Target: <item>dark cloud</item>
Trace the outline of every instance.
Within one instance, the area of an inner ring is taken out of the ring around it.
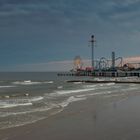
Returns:
[[[100,57],[101,56],[110,54],[110,51],[115,50],[121,55],[129,55],[133,52],[132,55],[140,53],[137,51],[133,51],[132,47],[136,49],[140,42],[138,37],[140,30],[139,24],[140,24],[139,16],[140,10],[139,8],[140,4],[140,0],[85,0],[19,0],[0,0],[0,47],[2,50],[0,53],[0,57],[1,61],[0,64],[5,63],[10,64],[27,63],[48,62],[53,60],[57,60],[72,59],[75,55],[80,54],[85,57],[89,57],[89,48],[87,48],[89,39],[91,34],[94,33],[97,39],[97,45],[96,52],[97,50],[96,56]],[[102,46],[105,49],[102,52]]]
[[[121,1],[119,0],[117,1],[109,0],[108,3],[107,3],[104,5],[106,8],[102,10],[99,11],[99,15],[104,18],[110,18],[117,15],[126,14],[124,13],[130,14],[130,18],[132,18],[131,15],[131,13],[136,12],[138,13],[140,11],[139,7],[140,3],[140,1],[132,1],[126,0],[122,1],[122,0]]]

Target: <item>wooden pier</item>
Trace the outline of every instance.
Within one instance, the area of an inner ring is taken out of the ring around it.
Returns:
[[[70,80],[66,82],[71,83],[81,82],[86,83],[96,83],[94,84],[103,83],[110,83],[123,84],[140,84],[140,81],[125,81],[111,80],[113,81],[109,80],[98,81],[92,80]]]
[[[101,77],[135,77],[133,76],[137,77],[140,77],[140,71],[95,71],[91,72],[85,71],[81,71],[83,72],[65,72],[59,73],[56,75],[61,76],[86,76]]]

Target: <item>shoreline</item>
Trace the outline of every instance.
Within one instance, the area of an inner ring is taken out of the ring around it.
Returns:
[[[40,121],[30,124],[23,126],[16,127],[3,130],[0,130],[0,140],[25,140],[30,139],[39,140],[37,139],[44,140],[59,140],[57,139],[65,140],[69,140],[73,139],[78,140],[86,140],[84,139],[93,140],[121,140],[125,139],[127,140],[132,139],[136,136],[140,138],[139,120],[140,114],[139,108],[140,102],[140,98],[139,93],[131,93],[127,95],[117,96],[112,96],[106,95],[93,97],[82,101],[74,102],[68,106],[60,113]]]

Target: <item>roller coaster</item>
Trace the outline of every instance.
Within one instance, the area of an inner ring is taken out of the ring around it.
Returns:
[[[75,69],[74,71],[74,75],[81,76],[85,76],[89,75],[93,76],[97,76],[114,77],[119,77],[136,76],[140,77],[140,63],[132,62],[125,62],[122,57],[115,57],[115,52],[112,52],[112,56],[111,54],[112,59],[108,59],[104,57],[102,57],[98,60],[94,60],[94,66],[96,67],[87,67],[83,68],[83,64],[84,65],[80,57],[76,57],[76,59],[74,59],[74,65]]]
[[[127,62],[121,57],[117,57],[115,56],[115,52],[112,52],[111,57],[111,59],[105,58],[107,57],[102,57],[98,60],[95,60],[94,57],[94,49],[96,40],[94,35],[92,35],[90,40],[91,46],[91,65],[90,67],[84,67],[84,64],[80,56],[76,56],[74,59],[74,65],[72,70],[71,71],[70,75],[78,76],[97,76],[114,77],[121,77],[136,76],[140,77],[140,62]],[[68,75],[70,74],[65,74],[63,75]],[[64,76],[61,74],[60,75]]]

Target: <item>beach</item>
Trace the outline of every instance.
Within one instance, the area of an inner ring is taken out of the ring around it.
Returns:
[[[140,112],[139,108],[140,104],[140,95],[139,93],[140,89],[139,84],[131,83],[116,83],[112,81],[107,83],[103,83],[69,82],[66,81],[70,80],[80,80],[78,79],[87,80],[96,80],[100,81],[109,79],[101,78],[83,77],[66,77],[63,79],[59,77],[59,79],[55,73],[1,73],[0,90],[0,140],[70,140],[116,140],[135,140],[140,139],[140,128],[139,124],[140,120]],[[131,80],[126,77],[119,80]]]
[[[72,0],[0,0],[0,77],[0,140],[140,140],[140,46],[140,23],[140,0]]]
[[[120,93],[113,95],[107,95],[90,97],[89,99],[71,103],[61,112],[57,114],[42,120],[35,123],[8,129],[0,130],[0,140],[60,140],[58,139],[65,140],[86,140],[84,139],[91,140],[136,140],[140,139],[140,124],[139,126],[140,118],[140,112],[139,108],[140,104],[140,96],[138,92],[128,92],[120,96]]]

